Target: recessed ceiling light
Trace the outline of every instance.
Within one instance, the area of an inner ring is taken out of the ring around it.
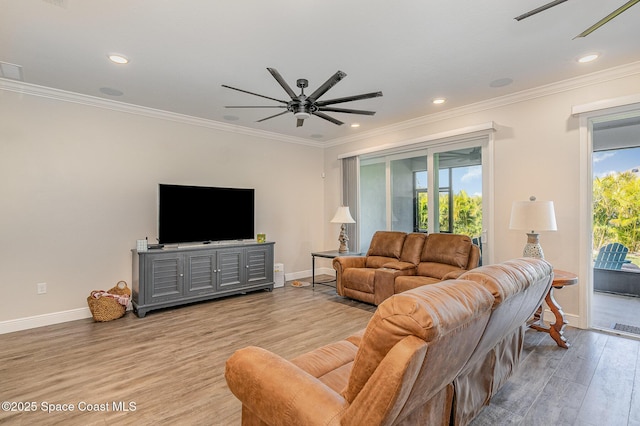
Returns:
[[[353,123],[349,126],[352,128],[356,128],[360,127],[360,124],[358,123]]]
[[[594,54],[590,54],[580,57],[577,61],[580,63],[587,63],[596,60],[599,56],[599,54],[593,53]]]
[[[432,102],[433,104],[438,105],[445,103],[446,99],[444,98],[436,98],[432,100]]]
[[[107,87],[103,87],[99,89],[101,93],[111,96],[122,96],[123,94],[123,92],[117,89]]]
[[[499,78],[501,79],[492,80],[494,81],[490,82],[489,86],[494,88],[503,87],[513,83],[513,79],[509,78]]]
[[[110,54],[111,55],[108,55],[109,60],[110,60],[115,63],[120,64],[126,64],[130,61],[125,57],[124,56],[117,54]]]

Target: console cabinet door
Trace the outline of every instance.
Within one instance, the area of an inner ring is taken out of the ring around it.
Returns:
[[[216,259],[215,253],[200,254],[192,253],[186,257],[186,270],[188,274],[185,281],[186,284],[185,295],[199,295],[212,293],[216,291],[215,275]]]
[[[145,267],[147,268],[147,275],[151,279],[146,283],[145,294],[145,303],[156,303],[179,299],[183,296],[184,276],[184,258],[182,254],[169,253],[164,254],[157,254],[148,257]]]
[[[217,260],[218,290],[221,291],[243,286],[245,274],[244,267],[244,249],[225,249],[217,251]]]
[[[246,249],[246,264],[245,266],[247,273],[246,279],[248,284],[255,284],[273,282],[274,276],[273,263],[273,250],[266,247],[252,247]]]

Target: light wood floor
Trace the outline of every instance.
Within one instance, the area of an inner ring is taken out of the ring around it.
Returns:
[[[226,387],[223,375],[225,361],[236,349],[249,345],[262,346],[288,359],[318,346],[338,340],[364,327],[374,311],[374,307],[337,296],[334,289],[324,286],[297,288],[288,285],[270,293],[265,291],[172,309],[151,312],[142,320],[129,313],[122,319],[106,323],[83,320],[8,334],[0,335],[0,396],[3,402],[36,403],[36,412],[0,411],[0,425],[79,425],[128,424],[240,425],[240,404]],[[640,425],[640,341],[571,328],[565,332],[573,346],[568,350],[557,347],[547,334],[527,331],[524,360],[520,368],[475,421],[474,425],[538,424],[551,425]],[[46,404],[73,404],[75,411],[47,413],[42,411]],[[103,404],[94,408],[110,411],[86,411],[81,403]],[[115,411],[119,407],[134,407],[135,411]]]

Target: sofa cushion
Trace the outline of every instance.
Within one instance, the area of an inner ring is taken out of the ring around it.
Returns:
[[[434,278],[441,280],[447,275],[451,273],[456,271],[462,274],[466,269],[462,268],[448,264],[433,262],[421,262],[417,268],[417,275],[422,276]]]
[[[350,370],[358,348],[355,344],[347,340],[342,340],[316,349],[292,359],[291,362],[315,377],[331,388],[336,392],[341,392],[346,386]]]
[[[400,258],[402,262],[412,263],[412,264],[416,265],[420,262],[420,258],[425,241],[427,237],[427,234],[421,233],[411,233],[406,236],[404,242]]]
[[[423,276],[399,276],[395,278],[394,285],[394,292],[395,294],[404,292],[424,285],[435,284],[441,281],[440,279],[431,277]]]
[[[376,269],[372,268],[349,268],[343,272],[343,281],[349,283],[349,289],[367,293],[374,293],[374,287],[375,273]]]
[[[401,255],[404,241],[407,234],[403,232],[395,231],[377,231],[372,238],[369,249],[367,253],[367,257],[374,256],[389,257],[387,258],[399,259]]]
[[[398,259],[393,257],[377,256],[367,256],[365,263],[365,267],[374,269],[384,267],[388,264],[392,264],[394,262],[398,262]]]
[[[472,244],[471,239],[466,235],[433,233],[428,236],[421,255],[421,262],[432,262],[450,265],[465,269],[469,260],[469,255]]]

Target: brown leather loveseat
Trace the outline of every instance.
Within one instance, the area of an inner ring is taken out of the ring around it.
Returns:
[[[377,305],[392,295],[427,284],[431,284],[458,277],[468,270],[477,267],[480,259],[480,249],[473,244],[468,236],[454,234],[434,233],[429,235],[421,233],[407,233],[395,231],[377,231],[373,236],[366,256],[350,257],[338,257],[333,260],[333,266],[336,271],[336,291],[340,295]]]
[[[423,286],[392,296],[379,305],[365,330],[346,339],[314,350],[289,361],[259,347],[248,347],[237,351],[227,360],[225,375],[230,390],[242,403],[242,425],[464,425],[469,423],[516,368],[519,362],[527,319],[532,316],[550,287],[553,275],[551,264],[539,259],[524,258],[478,268],[456,279]]]

